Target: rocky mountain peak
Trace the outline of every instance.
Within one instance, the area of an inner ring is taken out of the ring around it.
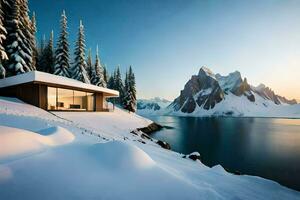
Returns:
[[[204,66],[202,66],[199,71],[198,75],[199,77],[206,76],[216,79],[215,76],[215,74],[208,68]]]
[[[273,101],[276,104],[294,104],[298,103],[294,100],[289,100],[284,97],[277,95],[268,87],[262,84],[256,87],[253,87],[248,83],[247,78],[242,78],[241,73],[237,71],[230,73],[226,76],[223,76],[219,74],[215,74],[207,67],[204,66],[199,69],[198,75],[193,75],[189,81],[185,85],[183,90],[181,90],[180,95],[170,104],[169,108],[171,107],[176,111],[180,111],[186,113],[190,113],[194,112],[197,108],[202,109],[209,110],[214,108],[216,104],[220,103],[221,101],[225,100],[226,96],[231,95],[227,97],[231,99],[233,98],[246,97],[249,102],[256,102],[256,95],[258,99],[259,96],[267,100]],[[241,101],[245,101],[244,98],[240,98]]]

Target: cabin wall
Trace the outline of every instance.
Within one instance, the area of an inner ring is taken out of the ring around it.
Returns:
[[[4,88],[0,88],[0,95],[2,96],[11,97],[15,97],[29,104],[39,107],[41,107],[40,102],[41,102],[43,98],[40,98],[40,85],[32,83],[27,83],[29,84],[24,84],[8,87]],[[46,99],[46,95],[44,98]]]
[[[103,111],[104,107],[104,103],[103,98],[104,98],[102,93],[95,93],[95,111]]]
[[[47,110],[47,87],[48,86],[44,85],[39,84],[39,107],[45,110]]]
[[[47,111],[47,104],[48,86],[43,83],[37,83],[33,82],[31,83],[22,84],[18,85],[4,88],[0,88],[0,96],[13,97],[17,98],[27,103],[43,109]],[[94,104],[94,111],[102,112],[106,112],[109,111],[106,107],[106,98],[105,94],[98,92],[95,93]]]

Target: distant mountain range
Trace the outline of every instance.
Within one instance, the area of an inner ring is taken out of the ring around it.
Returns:
[[[193,75],[189,81],[185,85],[179,96],[172,102],[166,106],[167,100],[163,107],[158,105],[161,99],[155,98],[148,102],[144,100],[139,102],[138,110],[145,109],[152,110],[152,114],[161,114],[187,116],[249,116],[272,117],[300,117],[300,106],[295,99],[291,100],[277,94],[270,88],[262,84],[256,87],[249,84],[246,78],[242,78],[241,73],[236,71],[225,76],[218,74],[214,74],[208,67],[201,67],[197,75]]]
[[[138,113],[143,115],[144,114],[155,114],[159,111],[163,110],[164,109],[169,105],[170,105],[171,101],[162,98],[156,97],[155,98],[149,99],[138,99],[137,104],[137,111]]]

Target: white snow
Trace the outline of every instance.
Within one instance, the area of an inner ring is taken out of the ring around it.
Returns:
[[[231,73],[226,76],[222,76],[219,74],[216,75],[216,77],[220,86],[223,91],[228,91],[234,88],[238,83],[239,85],[241,80],[242,81],[240,72],[236,71],[232,73]]]
[[[53,83],[58,84],[62,86],[71,86],[75,88],[92,90],[93,91],[101,92],[106,93],[106,96],[119,96],[119,92],[118,91],[89,84],[84,83],[73,79],[55,75],[47,73],[36,71],[31,71],[26,73],[13,76],[2,79],[0,79],[0,88],[2,88],[20,84],[31,82],[39,82],[53,84]]]
[[[35,152],[39,152],[43,150],[49,146],[54,146],[66,144],[71,142],[75,139],[74,135],[65,129],[60,127],[52,127],[44,129],[36,133],[22,129],[8,127],[6,126],[0,126],[0,144],[1,148],[0,155],[0,161],[7,159],[11,159],[20,156],[31,154]]]
[[[56,112],[52,114],[35,107],[14,99],[0,97],[0,151],[3,159],[0,159],[0,199],[113,199],[237,199],[300,199],[300,193],[282,186],[273,181],[251,176],[240,176],[227,173],[220,165],[212,168],[207,167],[200,162],[182,158],[183,155],[163,149],[150,140],[145,140],[129,132],[130,130],[148,125],[151,121],[134,114],[118,109],[113,113],[64,113]],[[145,144],[138,141],[143,140]]]

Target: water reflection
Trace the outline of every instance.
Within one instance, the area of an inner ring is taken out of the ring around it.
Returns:
[[[152,117],[153,120],[163,125],[175,127],[172,129],[165,129],[154,134],[153,137],[166,141],[171,144],[173,150],[186,154],[196,151],[200,152],[203,162],[210,167],[220,163],[224,167],[232,171],[238,171],[242,173],[262,176],[276,181],[300,191],[300,120],[296,119],[249,118],[198,118],[180,117],[160,116],[158,117]]]

